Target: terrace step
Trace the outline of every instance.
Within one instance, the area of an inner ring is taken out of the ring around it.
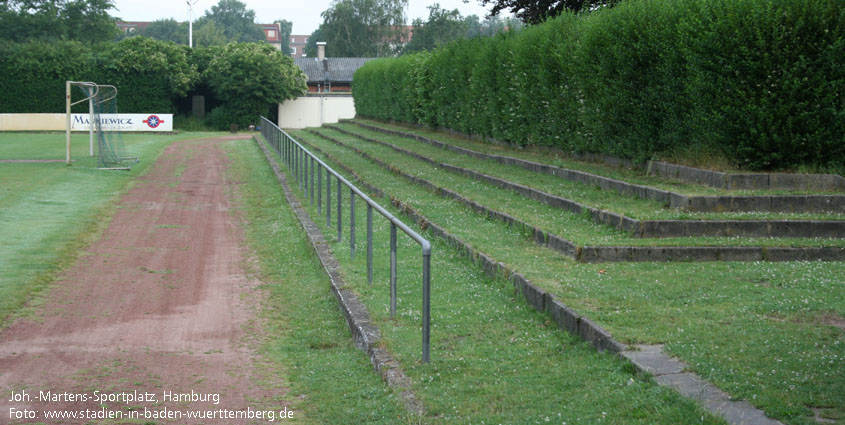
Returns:
[[[690,196],[649,186],[634,184],[594,174],[521,159],[509,156],[489,154],[451,145],[447,143],[415,134],[387,129],[355,121],[348,121],[358,126],[381,133],[409,138],[471,157],[495,161],[507,165],[515,165],[531,171],[556,176],[566,180],[598,186],[606,190],[613,190],[621,194],[661,202],[673,208],[694,212],[822,212],[845,213],[845,195],[782,195],[760,196]],[[834,186],[839,188],[838,180],[831,177]],[[786,182],[786,178],[772,180]],[[656,165],[655,169],[662,168]]]

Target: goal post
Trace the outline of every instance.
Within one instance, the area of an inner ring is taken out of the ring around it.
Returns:
[[[72,106],[88,101],[88,111],[89,156],[94,157],[94,149],[95,131],[97,142],[97,169],[116,169],[129,170],[128,163],[134,159],[136,163],[138,158],[129,158],[124,156],[124,150],[120,120],[117,108],[117,97],[118,91],[115,86],[81,81],[66,81],[66,165],[72,165],[71,144],[71,134],[75,124],[84,124],[84,120],[72,113]],[[83,94],[83,98],[73,101],[73,87],[77,87]]]
[[[66,81],[66,165],[71,165],[71,131],[72,125],[71,110],[72,106],[89,100],[89,121],[91,124],[89,128],[89,155],[93,157],[94,110],[93,103],[99,89],[98,85],[92,82],[86,82]],[[85,98],[72,103],[72,86],[84,87],[90,94]]]

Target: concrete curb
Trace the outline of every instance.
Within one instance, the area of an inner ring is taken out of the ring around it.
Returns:
[[[691,247],[588,246],[578,246],[572,242],[554,234],[542,230],[502,212],[491,209],[468,199],[450,190],[438,186],[427,180],[405,173],[399,169],[356,148],[313,130],[307,132],[353,151],[370,161],[444,198],[455,200],[475,212],[501,221],[508,225],[521,227],[523,232],[530,233],[533,241],[538,245],[547,247],[579,262],[588,263],[619,262],[682,261],[785,261],[806,260],[845,261],[845,248],[826,247],[816,248],[786,248],[774,247],[770,248],[750,246],[742,247],[727,247],[713,246]],[[363,180],[336,158],[307,142],[301,141],[351,172],[369,190],[381,191]]]
[[[411,138],[427,144],[476,158],[496,161],[502,164],[519,166],[530,171],[557,176],[564,179],[585,184],[596,185],[606,190],[614,190],[621,194],[661,202],[674,208],[697,212],[834,212],[841,213],[845,212],[845,196],[837,195],[783,195],[761,196],[689,196],[648,186],[634,184],[593,174],[507,156],[488,154],[455,146],[439,141],[410,133],[386,129],[355,121],[350,122],[367,129],[387,134]],[[685,173],[694,175],[706,173],[708,171],[673,165],[678,169],[693,170]],[[840,176],[829,175],[833,186],[841,184],[835,176],[845,182]],[[621,160],[618,161],[620,166],[634,165]],[[779,180],[787,183],[791,178],[784,177]],[[655,169],[661,168],[668,169],[668,163],[666,167],[655,166]],[[600,156],[605,162],[609,162],[605,156]]]
[[[841,192],[845,191],[845,178],[835,174],[800,174],[778,173],[727,173],[696,168],[659,161],[648,161],[646,165],[648,174],[728,190],[795,190],[818,191],[832,191]]]
[[[410,380],[401,369],[400,365],[382,345],[380,331],[371,320],[366,307],[348,287],[340,272],[340,266],[330,250],[321,231],[298,201],[287,183],[286,176],[280,169],[278,162],[259,138],[255,136],[253,138],[264,153],[284,191],[287,202],[295,212],[331,282],[332,291],[337,299],[357,346],[367,353],[374,368],[388,385],[398,392],[407,410],[413,414],[423,415],[424,410],[423,405],[412,391]]]
[[[327,125],[326,127],[351,136],[387,147],[395,151],[435,166],[443,168],[454,173],[486,182],[499,187],[517,192],[521,195],[557,208],[576,213],[587,211],[595,222],[612,226],[630,233],[635,237],[650,238],[705,236],[774,237],[798,237],[811,238],[816,237],[845,238],[845,221],[809,220],[637,220],[624,215],[594,208],[569,199],[550,194],[522,185],[460,167],[438,162],[415,152],[410,151],[389,143],[351,132],[335,126]],[[755,197],[760,203],[767,199],[771,202],[770,197]],[[720,199],[734,200],[735,197],[724,198],[714,197]],[[669,198],[674,199],[674,194],[670,194]],[[694,199],[703,199],[706,197],[698,197]],[[683,198],[687,201],[692,198]]]

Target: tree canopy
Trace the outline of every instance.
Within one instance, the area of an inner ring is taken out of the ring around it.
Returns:
[[[323,22],[309,39],[309,45],[322,40],[327,42],[327,55],[338,57],[381,57],[394,55],[402,44],[406,36],[405,19],[405,10],[408,0],[334,0],[328,9],[321,14]],[[314,37],[319,34],[319,41]]]
[[[205,78],[220,100],[224,103],[225,115],[230,116],[230,121],[244,125],[255,120],[259,115],[266,114],[276,104],[300,95],[307,89],[305,74],[293,63],[293,59],[265,43],[229,43],[213,57],[204,73]]]
[[[480,0],[483,6],[493,5],[490,15],[498,15],[501,11],[506,10],[512,13],[518,18],[530,24],[536,24],[542,22],[551,17],[559,15],[566,10],[578,13],[583,10],[589,10],[594,7],[616,3],[619,0]]]
[[[188,25],[184,22],[178,22],[173,19],[161,19],[151,23],[142,31],[142,35],[155,39],[165,41],[171,41],[175,43],[187,45],[188,41]]]
[[[110,16],[109,11],[115,8],[113,0],[5,0],[0,3],[0,39],[11,41],[42,40],[74,40],[86,43],[93,43],[112,40],[119,32],[116,26],[116,18]]]
[[[279,24],[280,28],[281,50],[284,54],[289,55],[290,53],[290,35],[291,37],[293,22],[283,19],[274,21]]]
[[[436,3],[428,6],[429,12],[429,16],[427,21],[418,18],[414,20],[412,24],[413,30],[413,38],[403,47],[403,53],[430,50],[467,35],[467,25],[462,18],[460,12],[456,9],[450,11],[445,9],[440,8],[440,4]]]
[[[256,42],[265,40],[264,33],[260,26],[255,23],[255,10],[247,9],[246,4],[237,0],[221,0],[195,22],[195,33],[202,30],[207,25],[213,23],[216,28],[206,30],[204,35],[206,43],[218,43],[220,32],[225,38],[224,42]]]

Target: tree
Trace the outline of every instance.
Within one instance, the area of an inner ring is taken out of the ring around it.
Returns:
[[[164,41],[170,41],[179,44],[187,45],[188,41],[188,24],[183,22],[178,22],[173,19],[161,19],[151,23],[142,31],[142,35],[148,37]]]
[[[104,44],[96,55],[96,75],[93,80],[115,85],[120,91],[118,98],[120,111],[128,112],[166,111],[174,109],[173,101],[187,95],[188,91],[195,85],[199,77],[195,64],[189,63],[190,49],[186,46],[139,36],[125,39],[115,43]]]
[[[462,18],[459,11],[456,9],[450,11],[440,8],[440,4],[436,3],[428,7],[429,13],[428,21],[423,22],[420,18],[413,20],[413,38],[403,47],[403,53],[408,53],[433,49],[457,39],[467,36],[467,24]]]
[[[74,40],[86,43],[93,43],[112,40],[118,33],[115,20],[108,12],[115,7],[112,0],[7,0],[0,3],[0,38],[9,41],[44,40]]]
[[[228,40],[222,28],[212,20],[200,26],[193,31],[193,39],[195,46],[200,46],[204,47],[213,46],[222,46],[227,44]]]
[[[212,58],[204,74],[204,76],[217,97],[224,105],[212,111],[209,117],[209,121],[225,129],[230,122],[244,126],[256,121],[259,115],[267,114],[274,105],[299,96],[307,90],[305,74],[294,64],[293,59],[265,43],[230,43],[223,48]]]
[[[508,10],[518,18],[528,23],[533,24],[540,23],[551,17],[557,16],[565,10],[569,10],[576,12],[606,5],[611,5],[619,0],[481,0],[481,5],[486,6],[492,4],[491,15],[497,15],[503,10]]]
[[[307,40],[304,48],[304,52],[306,56],[311,57],[317,57],[317,51],[316,42],[325,40],[322,30],[322,25],[310,34]]]
[[[282,41],[281,46],[281,50],[284,54],[289,55],[290,53],[290,46],[289,46],[293,22],[283,19],[281,19],[274,22],[280,25],[280,37]]]
[[[265,37],[263,30],[254,22],[255,16],[255,10],[247,9],[245,4],[237,0],[220,0],[217,5],[212,6],[210,11],[206,11],[205,15],[198,19],[195,24],[198,29],[208,24],[213,22],[224,35],[227,41],[244,42],[252,42],[263,41]]]
[[[394,55],[404,41],[405,31],[405,20],[404,11],[407,5],[407,0],[334,0],[328,9],[321,14],[324,20],[318,29],[323,39],[314,41],[327,41],[327,55],[339,57],[378,57]]]

